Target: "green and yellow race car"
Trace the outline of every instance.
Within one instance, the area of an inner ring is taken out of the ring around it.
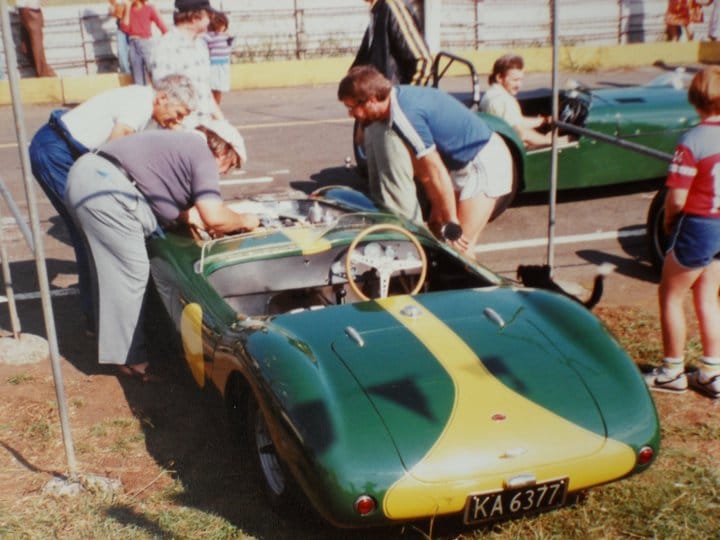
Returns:
[[[262,226],[254,232],[206,240],[178,231],[149,241],[153,278],[170,317],[181,336],[185,358],[197,385],[223,396],[233,424],[250,447],[271,502],[281,508],[303,499],[330,523],[340,527],[384,526],[450,515],[473,526],[561,507],[582,491],[644,471],[658,455],[660,436],[656,409],[636,366],[596,317],[579,302],[557,293],[527,287],[499,276],[440,241],[429,232],[382,211],[360,193],[346,188],[327,188],[309,196],[272,196],[234,203],[236,208],[260,214]]]

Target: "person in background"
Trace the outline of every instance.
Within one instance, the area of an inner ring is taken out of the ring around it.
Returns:
[[[371,4],[370,21],[351,67],[366,65],[371,65],[394,84],[425,84],[430,75],[433,57],[423,36],[423,18],[417,2],[406,0],[364,0]],[[368,165],[368,188],[370,197],[397,213],[414,222],[422,223],[423,217],[419,201],[425,195],[418,191],[412,175],[412,165],[409,154],[400,138],[385,123],[373,123],[365,126],[357,121],[354,130],[354,143],[364,149]]]
[[[694,39],[694,33],[692,29],[692,25],[703,22],[704,18],[703,7],[710,4],[712,0],[668,0],[668,4],[665,15],[666,35],[668,41],[680,41],[683,31],[688,42]]]
[[[207,33],[202,36],[206,43],[208,48],[210,59],[210,85],[213,97],[218,105],[221,103],[222,93],[230,91],[230,62],[234,37],[229,35],[227,31],[229,23],[227,15],[219,11],[214,11],[210,16],[210,20]]]
[[[708,39],[715,42],[720,34],[720,30],[718,27],[720,23],[720,0],[716,2],[711,0],[712,8],[710,15],[708,19]]]
[[[43,30],[44,26],[44,18],[41,4],[41,0],[16,0],[16,9],[17,7],[21,27],[20,40],[20,52],[28,56],[36,72],[38,77],[55,77],[56,73],[48,64],[46,60],[45,54]]]
[[[150,70],[152,79],[156,80],[175,73],[181,73],[191,80],[197,93],[199,107],[185,121],[186,127],[192,128],[201,121],[211,118],[221,119],[223,115],[212,95],[210,84],[210,64],[209,53],[204,40],[199,37],[206,32],[209,22],[209,15],[214,11],[208,0],[175,0],[174,27],[155,41],[151,57]]]
[[[429,77],[433,59],[423,35],[423,22],[414,2],[406,0],[364,0],[371,4],[370,21],[351,67],[362,65],[372,65],[394,84],[425,84]]]
[[[117,27],[116,32],[116,40],[119,72],[123,73],[130,73],[128,35],[122,30],[121,26],[124,15],[129,3],[124,0],[108,0],[109,4],[109,11],[111,16],[115,18]]]
[[[485,112],[502,118],[515,129],[526,148],[534,148],[551,145],[552,141],[552,133],[547,130],[552,120],[550,117],[530,117],[524,116],[517,99],[517,95],[522,86],[524,75],[524,62],[521,56],[513,54],[506,54],[497,59],[494,63],[492,72],[488,78],[489,88],[483,95],[479,105],[480,109]],[[560,137],[560,142],[567,142],[567,137]]]
[[[60,109],[53,111],[47,124],[40,128],[30,141],[29,154],[33,174],[67,228],[77,261],[81,308],[85,317],[88,333],[94,333],[94,315],[92,290],[90,284],[90,267],[82,239],[63,202],[69,169],[80,156],[106,142],[143,130],[153,121],[160,127],[171,129],[178,128],[181,122],[196,105],[195,92],[188,78],[182,75],[173,75],[157,81],[155,87],[132,85],[113,89],[97,95],[71,110]]]
[[[147,84],[147,72],[150,60],[153,40],[152,29],[153,23],[164,35],[167,29],[156,8],[145,0],[132,0],[129,6],[124,12],[121,28],[128,35],[129,51],[129,62],[134,84],[143,85]]]
[[[690,387],[715,399],[720,398],[720,260],[720,187],[717,182],[717,171],[720,166],[720,66],[710,66],[693,76],[688,92],[688,99],[700,115],[701,123],[684,134],[678,143],[666,182],[668,190],[665,202],[664,226],[671,235],[671,242],[664,261],[659,289],[659,302],[664,355],[662,365],[644,376],[651,390],[680,393]],[[704,353],[698,370],[685,373],[686,322],[683,302],[691,290]]]
[[[460,251],[471,250],[501,197],[511,192],[513,185],[513,158],[504,140],[477,115],[454,97],[436,88],[407,85],[394,86],[374,66],[355,66],[339,83],[338,98],[346,107],[349,115],[366,125],[374,122],[384,124],[399,135],[411,157],[414,175],[427,194],[431,207],[428,225],[437,237],[443,238]]]
[[[179,223],[188,223],[206,230],[214,237],[239,231],[249,231],[260,225],[256,215],[234,212],[222,202],[219,183],[220,174],[242,166],[246,159],[244,142],[237,130],[226,121],[211,120],[192,131],[150,130],[108,142],[100,147],[96,153],[88,153],[79,158],[69,172],[65,200],[68,210],[82,232],[92,254],[98,299],[98,363],[118,366],[119,374],[135,377],[144,382],[155,380],[147,354],[143,332],[143,318],[150,267],[145,239]]]

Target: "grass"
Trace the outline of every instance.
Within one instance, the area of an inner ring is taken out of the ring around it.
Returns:
[[[662,426],[662,449],[656,462],[644,473],[589,491],[579,503],[552,512],[477,530],[465,530],[448,520],[370,531],[338,531],[319,522],[300,507],[292,515],[280,516],[270,509],[236,441],[223,424],[206,420],[217,412],[189,383],[187,387],[175,386],[166,397],[149,393],[147,402],[128,396],[134,404],[132,414],[97,420],[75,434],[79,458],[92,461],[94,472],[111,476],[141,474],[143,478],[124,492],[85,492],[76,497],[52,497],[41,492],[48,473],[29,475],[22,495],[15,500],[0,497],[0,539],[65,539],[108,538],[112,539],[197,538],[214,540],[255,538],[282,539],[489,539],[627,539],[632,538],[697,539],[718,538],[720,523],[720,404],[690,393],[683,396],[655,395]],[[657,363],[660,337],[656,316],[631,309],[603,308],[597,312],[638,363]],[[28,419],[20,436],[27,451],[19,452],[32,468],[42,461],[39,452],[56,452],[56,469],[62,469],[57,429],[49,416],[49,405],[29,405],[23,410]],[[0,442],[8,448],[13,430],[18,428],[0,404],[0,417],[5,417]],[[0,495],[4,470],[0,461]],[[86,398],[86,410],[93,402]]]
[[[34,380],[31,375],[23,374],[18,374],[12,376],[7,379],[7,382],[12,385],[19,385],[32,382]]]

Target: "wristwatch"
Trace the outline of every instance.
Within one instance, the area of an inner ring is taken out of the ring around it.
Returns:
[[[453,222],[447,222],[441,226],[440,233],[443,239],[450,241],[455,241],[461,238],[463,233],[461,226],[457,223]]]

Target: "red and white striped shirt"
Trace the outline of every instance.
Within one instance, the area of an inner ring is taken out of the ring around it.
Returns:
[[[720,217],[720,117],[715,116],[705,120],[682,136],[679,142],[669,169],[666,185],[669,189],[688,189],[688,196],[682,211],[687,214],[710,217]]]

